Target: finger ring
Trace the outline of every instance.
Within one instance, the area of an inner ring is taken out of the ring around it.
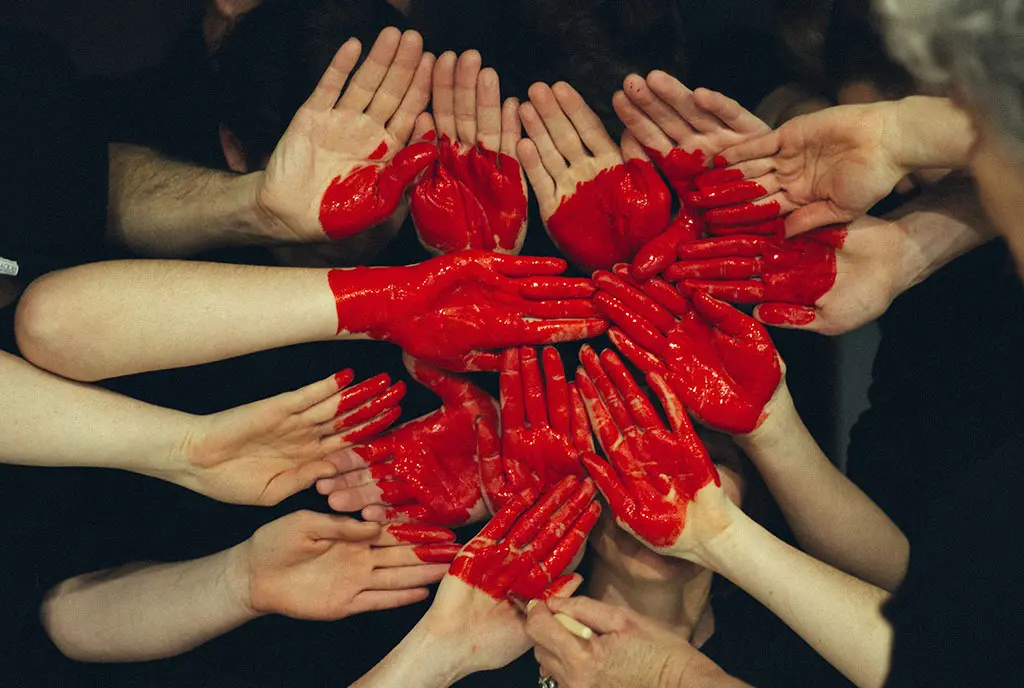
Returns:
[[[538,680],[538,688],[558,688],[558,683],[550,676],[541,676]]]

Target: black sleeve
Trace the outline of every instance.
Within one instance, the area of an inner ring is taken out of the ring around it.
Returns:
[[[68,58],[55,45],[40,37],[0,26],[0,123],[0,144],[4,153],[3,177],[0,181],[0,197],[4,210],[0,225],[0,257],[17,264],[17,279],[25,282],[48,271],[98,259],[102,252],[107,200],[107,152],[103,129]]]

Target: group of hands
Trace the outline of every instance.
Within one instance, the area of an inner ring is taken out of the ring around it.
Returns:
[[[448,679],[505,664],[533,645],[545,673],[564,676],[587,667],[579,641],[552,614],[567,614],[605,634],[631,627],[653,635],[661,631],[641,617],[584,598],[564,601],[582,582],[572,571],[600,511],[600,491],[621,527],[656,552],[701,563],[706,544],[728,529],[736,511],[689,419],[737,436],[755,432],[786,402],[784,367],[762,323],[837,334],[876,318],[909,283],[899,257],[901,231],[895,224],[863,215],[906,171],[881,158],[884,147],[827,116],[772,131],[734,101],[707,89],[690,90],[665,72],[629,76],[612,101],[627,131],[618,145],[571,85],[533,85],[526,103],[500,99],[498,75],[482,67],[479,53],[429,55],[417,33],[385,29],[355,73],[361,47],[354,38],[344,44],[281,140],[259,184],[258,207],[302,241],[352,236],[388,219],[407,198],[420,241],[438,256],[415,266],[330,271],[341,334],[362,334],[401,345],[411,377],[441,397],[440,409],[392,429],[406,387],[381,375],[351,387],[352,373],[343,372],[294,392],[204,418],[181,448],[182,484],[232,503],[273,504],[315,483],[335,511],[362,511],[363,523],[344,516],[299,512],[270,523],[239,547],[234,575],[243,605],[254,613],[281,613],[304,618],[334,618],[423,600],[427,584],[442,581],[430,610],[402,646],[445,637],[429,658]],[[567,266],[561,259],[517,257],[527,224],[527,178],[552,241],[592,278],[561,277]],[[574,380],[569,382],[557,350],[533,347],[588,338],[606,331],[619,351],[645,375],[639,382],[615,352],[582,347]],[[499,402],[458,372],[499,372]],[[486,520],[490,522],[462,549],[449,528]],[[725,302],[756,305],[750,317]],[[661,413],[651,404],[642,382],[659,398]]]

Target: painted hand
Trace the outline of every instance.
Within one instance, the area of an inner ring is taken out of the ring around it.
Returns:
[[[712,211],[727,225],[730,214],[762,213],[767,217],[785,215],[785,235],[791,236],[821,227],[850,222],[866,213],[876,203],[885,197],[908,172],[894,161],[889,153],[895,146],[890,139],[899,128],[890,120],[893,109],[870,104],[830,108],[790,120],[771,133],[731,147],[721,155],[742,178],[749,180],[737,191],[730,191],[731,202],[736,202],[735,193],[746,194],[739,206]],[[721,205],[720,201],[707,201],[708,205]]]
[[[768,126],[736,102],[720,93],[704,89],[691,90],[669,74],[655,70],[646,79],[634,74],[625,77],[623,90],[613,95],[613,107],[627,128],[622,145],[624,154],[641,146],[678,194],[681,202],[680,211],[667,230],[650,241],[637,253],[632,263],[633,276],[642,280],[657,274],[674,260],[676,247],[699,237],[705,228],[695,209],[689,205],[688,198],[698,176],[708,172],[708,166],[722,150],[769,131]]]
[[[433,68],[433,115],[421,114],[413,139],[430,141],[437,137],[438,159],[410,191],[410,208],[420,241],[428,251],[438,254],[467,249],[481,249],[518,255],[525,239],[527,223],[526,181],[517,159],[516,146],[520,138],[520,125],[517,100],[510,98],[501,104],[498,74],[491,68],[481,70],[479,52],[471,49],[457,58],[451,51],[442,54]]]
[[[494,513],[523,490],[529,488],[543,490],[553,485],[566,475],[585,476],[579,457],[580,451],[593,449],[589,423],[580,397],[575,385],[566,382],[563,364],[556,350],[548,346],[542,351],[543,371],[534,348],[508,348],[504,353],[500,381],[501,405],[501,443],[488,425],[478,428],[481,479],[485,496]]]
[[[317,482],[317,490],[327,495],[330,506],[337,511],[361,511],[367,521],[407,521],[442,526],[459,526],[482,520],[489,515],[481,494],[476,435],[477,424],[496,434],[498,426],[498,411],[493,399],[466,379],[439,370],[407,356],[404,362],[414,378],[436,393],[443,401],[440,409],[402,425],[368,443],[331,454],[328,458],[340,474]]]
[[[362,522],[343,516],[297,511],[278,519],[260,528],[246,541],[233,549],[229,579],[235,582],[245,606],[257,614],[275,613],[309,620],[334,620],[360,613],[403,606],[421,601],[429,595],[426,586],[441,580],[459,549],[453,532],[445,529],[420,526],[398,525],[383,528],[377,524]]]
[[[570,85],[560,82],[551,87],[538,83],[530,87],[530,102],[520,106],[520,114],[528,136],[518,144],[519,156],[538,201],[541,217],[552,240],[571,262],[588,272],[630,259],[650,239],[664,231],[669,222],[670,193],[651,163],[643,159],[623,160],[623,153],[606,132],[600,120]]]
[[[783,371],[778,355],[764,327],[753,319],[702,292],[694,293],[692,303],[661,279],[655,277],[643,284],[633,283],[624,266],[616,268],[616,274],[601,272],[595,274],[595,282],[601,290],[594,300],[618,327],[608,332],[613,342],[626,357],[645,372],[665,373],[693,415],[710,428],[733,434],[749,433],[763,421],[766,405],[781,383]]]
[[[364,441],[389,427],[400,415],[399,403],[405,392],[404,382],[391,385],[389,376],[382,374],[345,390],[354,377],[350,369],[300,389],[216,414],[200,417],[196,431],[189,438],[185,451],[189,461],[189,474],[181,484],[220,501],[256,505],[272,505],[338,471],[328,458],[332,453],[356,443]]]
[[[342,269],[329,271],[328,278],[337,306],[339,334],[362,336],[396,343],[411,355],[442,368],[457,371],[479,370],[498,371],[501,359],[496,350],[512,346],[544,344],[585,339],[603,333],[608,323],[590,300],[595,288],[588,279],[554,277],[567,268],[561,259],[507,256],[485,251],[464,251],[434,258],[419,264],[403,267]]]
[[[349,81],[349,76],[360,57],[361,45],[355,38],[348,40],[339,50],[310,97],[297,112],[269,160],[257,197],[258,204],[270,221],[283,225],[300,242],[344,239],[384,221],[396,210],[408,185],[438,156],[435,147],[425,142],[407,146],[417,116],[426,109],[429,98],[433,57],[422,52],[422,38],[414,30],[403,33],[390,26],[381,32],[365,60]]]

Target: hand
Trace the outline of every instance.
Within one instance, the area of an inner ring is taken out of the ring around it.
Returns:
[[[678,557],[689,556],[705,539],[715,536],[726,524],[719,498],[725,499],[718,473],[692,427],[680,400],[660,373],[649,373],[646,379],[659,399],[672,429],[664,426],[653,406],[614,353],[606,350],[599,359],[591,349],[580,355],[585,369],[577,371],[577,379],[602,448],[610,463],[589,452],[582,454],[584,465],[607,499],[620,526],[656,552]],[[697,507],[698,495],[705,495]],[[691,506],[695,513],[687,515]]]
[[[529,87],[530,101],[519,108],[528,137],[518,143],[519,156],[538,201],[541,217],[552,240],[571,262],[588,272],[630,259],[647,242],[665,229],[669,222],[670,194],[651,163],[644,159],[623,160],[623,153],[608,135],[599,119],[571,86],[560,81],[552,87],[539,83]]]
[[[377,524],[361,522],[347,517],[299,510],[259,528],[246,542],[234,548],[230,575],[245,604],[256,615],[274,613],[309,620],[336,620],[360,613],[403,606],[421,601],[429,595],[425,586],[442,578],[459,549],[452,532],[441,528],[401,525],[384,528]]]
[[[516,148],[521,132],[517,99],[510,98],[501,104],[498,74],[491,68],[480,70],[480,53],[471,49],[457,58],[451,51],[442,54],[433,68],[433,117],[425,112],[417,121],[413,139],[431,140],[438,135],[438,160],[411,190],[410,208],[420,241],[427,250],[437,254],[466,249],[481,249],[513,254],[519,254],[526,236],[527,212],[526,182],[517,158]]]
[[[574,597],[569,599],[553,598],[535,606],[528,615],[526,631],[536,644],[534,652],[543,675],[553,677],[562,688],[632,688],[636,686],[686,686],[705,685],[740,686],[745,684],[729,677],[712,661],[670,630],[629,608],[613,606],[587,597]],[[554,613],[565,614],[587,625],[600,635],[587,640],[581,640],[565,629],[554,617]]]
[[[381,32],[367,57],[346,86],[349,77],[362,52],[359,41],[351,38],[340,48],[309,99],[299,109],[270,158],[257,193],[257,204],[270,222],[280,225],[300,242],[322,242],[325,234],[332,240],[344,239],[385,221],[396,209],[407,186],[437,157],[436,149],[426,142],[407,146],[416,118],[428,105],[433,56],[422,53],[422,38],[414,31],[401,32],[390,26]]]
[[[317,491],[327,495],[331,508],[341,512],[363,509],[362,514],[367,521],[407,521],[442,526],[459,526],[483,520],[490,514],[482,498],[476,438],[477,423],[497,434],[498,414],[495,401],[468,380],[439,370],[406,356],[405,363],[414,378],[436,393],[442,399],[442,408],[404,424],[366,444],[352,447],[328,456],[340,475],[317,481]]]
[[[698,238],[705,228],[695,209],[688,204],[689,193],[695,188],[695,178],[708,172],[708,166],[724,148],[770,131],[767,126],[735,101],[717,92],[704,89],[691,90],[669,74],[655,70],[645,79],[637,75],[628,75],[624,82],[624,90],[613,95],[613,106],[628,130],[623,140],[623,153],[640,145],[680,196],[681,210],[667,230],[650,241],[637,253],[632,262],[633,277],[643,280],[661,272],[675,257],[676,247]],[[742,177],[742,173],[730,173],[726,178]]]
[[[332,453],[352,444],[364,441],[389,427],[400,415],[399,403],[405,392],[404,382],[391,385],[387,374],[379,375],[349,389],[344,389],[354,378],[350,369],[300,389],[223,412],[199,418],[196,429],[185,442],[184,453],[188,460],[187,476],[181,482],[184,486],[221,501],[240,504],[273,505],[309,486],[316,480],[336,474],[336,467],[327,459]]]
[[[498,371],[501,358],[495,350],[518,345],[538,345],[589,338],[602,333],[608,324],[589,299],[595,289],[589,279],[553,277],[567,268],[561,259],[506,256],[486,251],[466,251],[437,257],[416,265],[390,268],[359,268],[329,271],[328,279],[337,304],[339,335],[361,335],[398,344],[409,354],[441,368],[456,371]]]
[[[495,512],[521,491],[531,487],[541,491],[553,485],[566,475],[586,476],[578,456],[582,450],[593,450],[589,423],[579,393],[573,384],[567,384],[561,358],[553,347],[543,349],[543,387],[541,368],[535,351],[528,347],[506,349],[504,355],[500,381],[501,403],[501,433],[500,450],[496,435],[489,426],[482,425],[478,428],[481,482],[491,511]]]
[[[613,342],[626,357],[645,372],[667,373],[692,414],[710,428],[733,434],[750,433],[763,421],[766,405],[781,383],[783,370],[777,353],[764,327],[753,319],[701,292],[694,293],[692,303],[663,281],[656,277],[641,285],[632,281],[623,266],[616,273],[600,272],[593,278],[601,291],[594,300],[622,330],[614,328],[608,333]]]
[[[834,107],[792,119],[768,135],[730,147],[721,155],[753,183],[744,184],[748,192],[760,194],[741,206],[719,210],[721,214],[760,212],[788,215],[785,222],[786,236],[793,236],[819,227],[850,222],[866,213],[872,206],[890,193],[894,187],[910,170],[897,163],[892,154],[899,128],[894,121],[894,109],[883,104]]]
[[[835,335],[850,331],[879,317],[899,294],[911,286],[912,282],[905,269],[907,247],[906,232],[895,222],[865,216],[844,227],[814,230],[804,235],[781,241],[757,236],[737,236],[705,239],[679,248],[680,261],[666,269],[664,276],[667,280],[682,280],[684,289],[705,291],[712,296],[736,303],[757,303],[753,317],[766,324]]]

